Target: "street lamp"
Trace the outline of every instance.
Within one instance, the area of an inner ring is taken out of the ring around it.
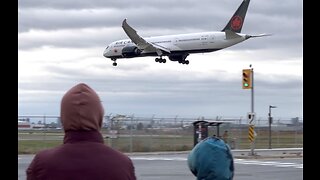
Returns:
[[[269,118],[268,116],[269,126],[269,149],[271,149],[271,129],[272,119],[271,112],[271,108],[278,108],[275,106],[269,105],[269,113],[268,114]]]

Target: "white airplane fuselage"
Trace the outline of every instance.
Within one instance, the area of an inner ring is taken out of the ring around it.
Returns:
[[[211,52],[226,48],[241,42],[249,38],[244,34],[237,33],[238,37],[234,38],[227,39],[225,32],[203,32],[201,33],[197,33],[183,34],[162,36],[146,37],[145,40],[152,43],[165,47],[171,51],[171,53],[202,53]],[[122,58],[128,58],[123,56],[122,53],[123,48],[127,46],[136,46],[130,39],[123,39],[125,40],[120,40],[112,42],[105,50],[103,54],[105,57],[117,59]],[[158,56],[158,54],[154,51],[143,50],[139,55],[133,56],[129,57],[129,58],[147,56]],[[163,54],[166,55],[166,53]]]
[[[267,36],[266,34],[254,35],[241,34],[241,31],[250,0],[243,0],[242,2],[225,27],[220,31],[205,32],[173,35],[157,36],[145,38],[139,35],[136,30],[127,23],[127,19],[124,19],[122,23],[122,28],[129,38],[129,39],[120,40],[113,42],[107,46],[103,53],[103,56],[109,58],[114,61],[113,66],[117,66],[116,60],[122,58],[130,58],[148,56],[157,56],[161,58],[155,58],[155,61],[161,63],[166,63],[166,59],[162,56],[167,56],[172,61],[176,61],[182,64],[189,64],[189,60],[185,60],[189,54],[196,53],[204,53],[211,52],[223,49],[234,45],[244,41],[252,37],[258,37]]]

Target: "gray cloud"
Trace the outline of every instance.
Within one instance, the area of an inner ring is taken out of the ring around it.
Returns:
[[[143,36],[154,36],[168,34],[187,33],[220,30],[224,27],[231,16],[241,2],[229,1],[212,1],[206,0],[199,3],[191,0],[182,2],[178,1],[137,1],[99,1],[98,0],[89,2],[61,1],[23,1],[19,2],[19,14],[18,18],[19,22],[19,48],[22,49],[34,48],[46,46],[59,47],[98,47],[103,46],[117,39],[127,38],[121,27],[121,23],[124,18],[128,18],[128,22]],[[251,2],[243,29],[244,33],[252,34],[269,33],[274,35],[260,40],[253,40],[249,42],[245,42],[245,46],[233,46],[234,50],[248,49],[277,48],[286,51],[298,52],[302,47],[302,2],[289,0],[285,1]],[[37,35],[39,31],[45,35],[41,36]]]
[[[136,8],[140,8],[153,7],[161,9],[165,9],[174,6],[183,8],[190,7],[202,6],[207,3],[213,1],[207,0],[202,0],[201,3],[197,3],[193,0],[185,0],[182,4],[180,1],[170,0],[141,0],[137,1],[127,0],[112,1],[98,0],[84,1],[70,0],[66,1],[60,0],[48,0],[44,1],[34,0],[23,1],[19,0],[18,3],[19,7],[32,8],[43,8],[66,9],[97,9],[101,8],[110,7],[117,9]],[[221,5],[223,2],[217,1],[214,5]],[[230,2],[224,2],[226,4],[230,4]]]
[[[153,69],[160,64],[149,65],[139,61],[135,64],[122,63],[118,68],[111,67],[111,61],[102,57],[102,52],[108,43],[120,39],[127,38],[121,27],[121,23],[124,18],[128,18],[128,22],[144,37],[160,35],[220,30],[224,27],[242,0],[233,1],[187,0],[183,1],[161,0],[156,1],[144,0],[134,1],[130,0],[110,1],[97,0],[89,1],[34,0],[22,1],[18,0],[18,37],[19,53],[34,54],[33,59],[44,47],[49,48],[73,49],[74,57],[64,57],[70,54],[66,53],[57,58],[52,58],[50,54],[41,62],[21,56],[18,62],[38,62],[47,74],[45,77],[38,75],[31,77],[19,76],[19,114],[38,113],[57,114],[59,110],[59,101],[64,92],[77,83],[86,82],[101,94],[107,112],[161,114],[184,114],[213,116],[218,115],[230,115],[241,116],[250,110],[249,91],[241,89],[240,77],[236,77],[223,69],[213,72],[203,72],[193,69],[191,63],[188,68],[176,70],[163,68]],[[269,1],[251,1],[242,32],[250,34],[271,33],[270,37],[252,39],[228,49],[234,53],[234,60],[246,63],[246,57],[239,55],[244,51],[251,51],[256,57],[256,63],[263,59],[282,61],[292,59],[302,62],[302,1],[294,0],[288,0],[280,1],[273,0]],[[288,116],[302,116],[302,74],[291,75],[285,74],[263,74],[258,71],[256,75],[256,108],[257,114],[265,115],[268,105],[273,104],[280,106],[276,112]],[[94,50],[100,54],[91,54],[78,57],[77,53]],[[222,61],[213,54],[214,61]],[[230,79],[219,77],[231,77]]]
[[[89,3],[70,1],[42,1],[42,3],[38,1],[23,1],[19,3],[19,28],[25,30],[34,29],[59,29],[74,28],[97,27],[119,27],[123,18],[128,18],[139,28],[171,28],[176,29],[197,27],[206,31],[213,30],[218,30],[222,29],[241,2],[229,1],[215,1],[203,0],[199,3],[192,0],[185,1],[182,3],[179,1],[145,1],[141,0],[137,1],[100,1],[96,0]],[[302,6],[300,1],[295,1],[287,0],[279,2],[275,1],[261,2],[251,2],[246,19],[251,22],[248,22],[243,26],[251,29],[250,23],[256,19],[261,22],[254,23],[253,30],[255,30],[259,27],[270,24],[267,28],[277,27],[275,26],[269,26],[275,23],[280,25],[277,21],[283,23],[287,22],[281,20],[293,20],[302,21]],[[275,22],[265,21],[270,19],[277,20]],[[296,24],[299,28],[299,24]]]
[[[54,105],[59,106],[59,101],[67,87],[70,87],[79,82],[88,82],[101,96],[109,112],[115,111],[119,111],[128,113],[145,111],[154,113],[179,114],[185,114],[189,112],[199,113],[205,112],[208,107],[213,107],[210,111],[213,115],[226,114],[241,116],[240,112],[245,112],[249,110],[250,91],[241,89],[241,85],[240,80],[220,81],[218,77],[208,75],[189,78],[188,72],[179,73],[174,71],[167,71],[165,75],[157,72],[153,73],[137,73],[137,71],[142,71],[149,67],[143,67],[128,69],[121,69],[118,75],[108,76],[103,76],[85,71],[64,67],[48,66],[46,70],[55,74],[49,79],[43,79],[32,84],[20,82],[20,89],[29,92],[29,96],[39,100],[35,102],[41,103],[50,102]],[[302,88],[302,82],[298,79],[293,79],[282,84],[263,80],[269,76],[262,77],[260,74],[259,80],[256,81],[256,104],[267,107],[268,104],[276,104],[283,107],[292,104],[301,105]],[[278,111],[295,116],[300,115],[301,111],[288,113],[285,108]],[[59,96],[51,100],[45,97],[52,95]],[[219,76],[225,76],[228,72],[221,71]],[[265,109],[257,108],[257,112],[262,113]],[[20,103],[27,103],[27,100],[22,99]],[[278,76],[277,78],[282,78],[282,76]],[[125,72],[125,75],[120,75]]]

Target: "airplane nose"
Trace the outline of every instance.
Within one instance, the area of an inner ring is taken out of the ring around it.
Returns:
[[[107,58],[108,58],[108,52],[107,54],[108,50],[109,49],[105,49],[103,53],[103,56]]]

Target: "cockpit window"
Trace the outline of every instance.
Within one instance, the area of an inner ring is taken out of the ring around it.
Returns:
[[[108,46],[105,48],[108,49],[110,47]]]

